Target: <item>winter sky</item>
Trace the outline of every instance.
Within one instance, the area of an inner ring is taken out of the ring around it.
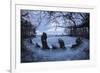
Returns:
[[[43,11],[37,11],[37,10],[24,10],[22,12],[23,14],[28,12],[29,13],[27,17],[24,17],[33,24],[32,25],[38,26],[36,30],[37,35],[41,35],[43,32],[46,32],[47,34],[50,34],[50,35],[60,35],[60,34],[65,34],[64,30],[66,30],[64,28],[58,27],[56,29],[57,23],[54,22],[47,23],[49,20],[48,20],[49,17],[48,14],[45,13],[44,15]],[[66,26],[63,23],[62,17],[58,18],[57,21],[59,21],[61,23],[59,24],[60,26]],[[81,22],[79,19],[74,20],[77,22],[77,24],[80,24]],[[67,26],[68,24],[72,24],[73,25],[72,22],[71,22],[67,20],[68,23],[67,23]],[[81,16],[78,15],[76,15],[78,18],[82,19]],[[65,14],[69,12],[64,12]],[[74,15],[73,17],[75,17]],[[46,12],[46,11],[45,11]],[[59,13],[58,13],[59,14]],[[52,17],[51,17],[52,18]],[[38,26],[39,25],[39,26]]]

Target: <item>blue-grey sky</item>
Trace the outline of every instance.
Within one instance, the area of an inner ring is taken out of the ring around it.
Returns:
[[[65,31],[65,28],[57,27],[55,26],[63,26],[64,27],[69,26],[73,26],[74,24],[71,20],[63,18],[62,16],[60,17],[58,17],[57,16],[63,15],[61,14],[65,15],[69,13],[71,12],[55,12],[50,16],[48,13],[48,11],[43,11],[29,10],[22,10],[21,12],[22,14],[29,13],[27,14],[29,15],[24,18],[32,23],[32,25],[33,25],[37,27],[36,31],[38,35],[39,34],[42,34],[42,32],[46,32],[48,34],[53,34],[51,35],[56,34],[65,34],[64,29]],[[82,22],[82,17],[77,13],[73,15],[73,18],[77,18],[75,19],[74,19],[76,23],[76,25],[80,25]],[[57,17],[56,19],[55,17],[56,17]]]

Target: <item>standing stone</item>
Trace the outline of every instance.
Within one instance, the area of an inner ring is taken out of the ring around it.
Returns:
[[[49,49],[48,45],[47,44],[47,35],[44,31],[41,37],[42,47],[44,49]]]
[[[58,42],[60,46],[60,48],[65,48],[65,46],[64,41],[60,38],[59,37]]]

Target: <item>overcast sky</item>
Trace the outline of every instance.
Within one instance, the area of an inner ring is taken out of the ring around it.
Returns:
[[[34,25],[37,26],[39,24],[41,24],[37,27],[36,31],[38,35],[43,34],[41,33],[46,32],[48,34],[54,35],[54,34],[58,35],[56,34],[66,34],[64,32],[64,28],[58,27],[56,28],[57,23],[53,22],[51,22],[48,24],[47,25],[48,19],[49,17],[47,13],[46,12],[48,11],[44,11],[45,13],[44,15],[43,11],[38,11],[34,10],[36,11],[32,10],[22,10],[21,13],[24,14],[28,12],[29,13],[27,17],[24,17]],[[62,18],[63,17],[59,17],[58,19],[57,17],[57,21],[61,24],[58,25],[62,26],[66,26],[62,23],[64,22]],[[74,20],[77,22],[77,25],[81,24],[83,22],[81,20],[77,19]],[[71,21],[67,20],[66,25],[69,26],[69,24],[73,25]],[[77,17],[81,19],[83,18],[77,14],[78,15],[74,15],[73,17]],[[55,16],[59,15],[59,11],[58,13],[56,12],[55,11],[56,15]],[[68,12],[62,12],[66,14],[66,13],[70,13]],[[52,18],[52,17],[51,16],[51,18]]]

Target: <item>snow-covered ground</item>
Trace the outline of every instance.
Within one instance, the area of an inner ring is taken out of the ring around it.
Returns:
[[[28,56],[23,58],[23,60],[28,60],[26,61],[30,60],[31,62],[33,61],[37,62],[50,61],[58,61],[73,60],[85,60],[89,59],[89,40],[81,38],[82,40],[82,45],[81,43],[78,47],[74,48],[71,48],[72,45],[75,44],[76,37],[62,36],[58,36],[48,37],[47,42],[48,42],[48,46],[51,48],[47,50],[42,50],[42,48],[38,48],[37,46],[37,49],[35,45],[36,43],[41,46],[41,39],[38,35],[38,37],[32,39],[32,43],[30,43],[29,39],[26,39],[24,43],[24,44],[29,51],[31,51],[32,55],[31,53],[31,58],[29,54]],[[63,40],[65,44],[65,47],[67,48],[63,49],[59,48],[54,50],[51,45],[55,45],[55,46],[59,47],[58,40],[59,38],[63,39]]]

